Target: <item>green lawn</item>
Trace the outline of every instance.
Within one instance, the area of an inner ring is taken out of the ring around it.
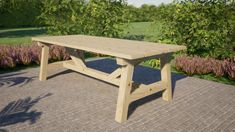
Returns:
[[[0,29],[0,44],[12,44],[10,45],[19,44],[30,44],[31,42],[31,37],[37,36],[41,36],[46,35],[46,30],[42,28],[14,28],[10,29]]]
[[[150,23],[152,22],[134,22],[136,23],[131,23],[127,29],[126,29],[124,33],[125,35],[123,36],[136,36],[138,39],[138,37],[144,40],[145,41],[158,41],[160,38],[161,32],[160,32],[162,29],[162,23],[160,22]]]
[[[42,28],[38,28],[34,27],[36,28],[20,28],[4,29],[0,29],[0,44],[12,44],[10,45],[19,44],[30,44],[31,42],[31,37],[39,36],[43,36],[47,35],[46,32],[46,30]],[[135,39],[149,41],[157,41],[160,37],[160,31],[162,26],[161,22],[155,23],[154,24],[149,22],[140,22],[136,23],[130,23],[129,27],[125,29],[124,34],[125,37],[123,38],[131,39]]]

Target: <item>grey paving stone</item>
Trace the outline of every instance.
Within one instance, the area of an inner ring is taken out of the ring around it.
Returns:
[[[173,81],[174,95],[173,101],[168,102],[162,101],[160,92],[143,99],[137,101],[131,104],[130,108],[128,121],[122,124],[115,122],[115,115],[116,103],[118,92],[118,87],[97,80],[66,69],[49,69],[49,80],[41,82],[38,79],[39,68],[33,68],[15,72],[0,74],[0,132],[50,132],[54,131],[59,132],[68,132],[107,131],[111,132],[115,131],[126,132],[150,131],[155,132],[161,131],[168,132],[204,131],[206,132],[235,131],[235,87],[210,81],[185,76],[177,74],[172,74]],[[160,71],[149,68],[138,66],[135,70],[134,81],[149,84],[160,79]],[[107,72],[112,72],[117,66],[114,60],[106,59],[96,60],[88,62],[88,66]]]

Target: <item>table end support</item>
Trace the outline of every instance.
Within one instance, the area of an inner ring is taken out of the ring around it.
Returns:
[[[132,80],[134,68],[134,65],[130,63],[122,63],[121,76],[119,88],[118,98],[117,100],[117,104],[115,120],[120,123],[121,123],[127,120],[128,110],[128,109],[130,102],[130,94],[132,86]],[[123,60],[122,62],[127,62]]]
[[[42,81],[46,80],[47,78],[48,61],[49,51],[49,46],[41,43],[39,42],[38,41],[38,45],[42,47],[41,55],[40,66],[39,80]]]
[[[162,99],[166,101],[168,101],[172,100],[172,90],[171,75],[171,71],[170,58],[171,54],[166,54],[168,55],[163,56],[160,58],[161,66],[161,79],[164,84],[164,86],[166,89],[167,90],[163,91],[162,95]]]

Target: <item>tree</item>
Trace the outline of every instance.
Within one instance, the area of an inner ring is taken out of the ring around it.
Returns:
[[[86,22],[84,25],[84,33],[87,33],[91,35],[103,36],[114,37],[120,37],[122,30],[123,32],[123,27],[127,21],[124,17],[124,15],[126,11],[124,7],[126,6],[126,2],[123,0],[115,0],[111,1],[105,0],[90,0],[86,6],[86,9],[84,17],[84,21]]]
[[[178,1],[167,10],[169,11],[163,19],[165,20],[165,26],[166,24],[164,38],[171,39],[171,41],[178,44],[182,44],[187,46],[187,52],[190,54],[204,56],[211,56],[217,58],[225,58],[234,55],[234,33],[235,25],[232,23],[235,22],[231,19],[234,18],[234,7],[235,9],[234,3],[222,0],[212,1],[207,1],[195,0],[191,1]]]
[[[65,35],[72,34],[76,34],[83,33],[82,31],[83,15],[85,11],[84,8],[85,1],[83,0],[55,0],[43,0],[42,3],[41,14],[38,18],[39,20],[42,24],[47,26],[47,30],[49,34],[57,35],[61,34]]]
[[[88,0],[90,1],[82,0],[56,0],[58,1],[50,0],[43,0],[43,4],[42,13],[39,18],[44,24],[48,25],[48,32],[52,34],[86,34],[99,36],[118,37],[120,36],[123,30],[123,26],[126,21],[124,17],[125,8],[126,4],[125,0]]]
[[[126,10],[125,14],[124,14],[126,19],[127,19],[132,22],[137,22],[138,21],[137,17],[138,19],[139,13],[138,8],[132,5],[127,5],[125,10]]]
[[[40,1],[38,0],[0,0],[0,26],[3,27],[14,27],[31,26],[35,26],[38,24],[36,20],[36,18],[40,13]]]
[[[129,5],[125,8],[127,8],[126,16],[128,16],[129,17],[131,22],[151,22],[159,18],[159,7],[155,6],[156,5],[151,5],[143,4],[142,6],[138,8],[131,5]]]

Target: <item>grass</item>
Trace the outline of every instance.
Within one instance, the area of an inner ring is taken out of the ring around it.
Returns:
[[[14,28],[12,29],[1,29],[0,32],[0,45],[6,44],[7,45],[25,44],[31,44],[31,37],[38,36],[45,36],[46,34],[46,30],[42,28]]]
[[[38,27],[35,27],[31,28],[20,28],[4,29],[0,29],[0,45],[4,45],[3,44],[7,45],[26,44],[31,44],[31,37],[39,36],[43,36],[47,35],[46,32],[47,31],[43,28]],[[126,28],[124,32],[124,36],[127,38],[132,36],[131,40],[132,39],[136,39],[132,37],[142,38],[138,40],[151,41],[157,41],[160,37],[160,31],[162,27],[162,26],[161,22],[153,23],[155,24],[148,22],[139,22],[137,23],[131,23],[128,28]],[[152,26],[155,25],[157,26]]]
[[[124,36],[128,39],[134,39],[146,41],[151,41],[158,42],[161,36],[162,24],[161,22],[154,23],[146,22],[140,22],[136,23],[131,23],[128,28],[126,28],[124,32]],[[39,36],[43,36],[47,35],[45,29],[35,27],[37,28],[24,28],[4,29],[0,29],[0,45],[7,44],[7,45],[26,44],[31,44],[31,37]],[[217,78],[212,75],[213,74],[209,74],[207,75],[194,75],[194,77],[200,78],[204,79],[218,82],[233,85],[235,85],[235,81],[229,80],[229,79],[225,77]],[[14,69],[9,68],[11,69],[0,70],[0,73],[18,70],[34,66],[36,65],[31,65],[33,66],[20,66]],[[140,64],[146,66],[151,67],[147,62]],[[173,72],[181,74],[185,74],[184,73],[176,71],[173,67]],[[160,68],[154,67],[158,69]]]
[[[235,86],[235,81],[233,81],[229,79],[226,77],[222,77],[218,78],[213,75],[214,74],[208,74],[206,75],[193,75],[193,77],[195,77],[203,79],[217,82],[226,84],[233,85]]]
[[[124,32],[124,36],[129,36],[127,35],[131,36],[132,34],[132,36],[143,37],[141,38],[145,41],[153,41],[155,42],[159,40],[161,36],[162,24],[161,22],[157,22],[153,23],[149,22],[134,22],[129,25],[129,29],[128,27]]]

